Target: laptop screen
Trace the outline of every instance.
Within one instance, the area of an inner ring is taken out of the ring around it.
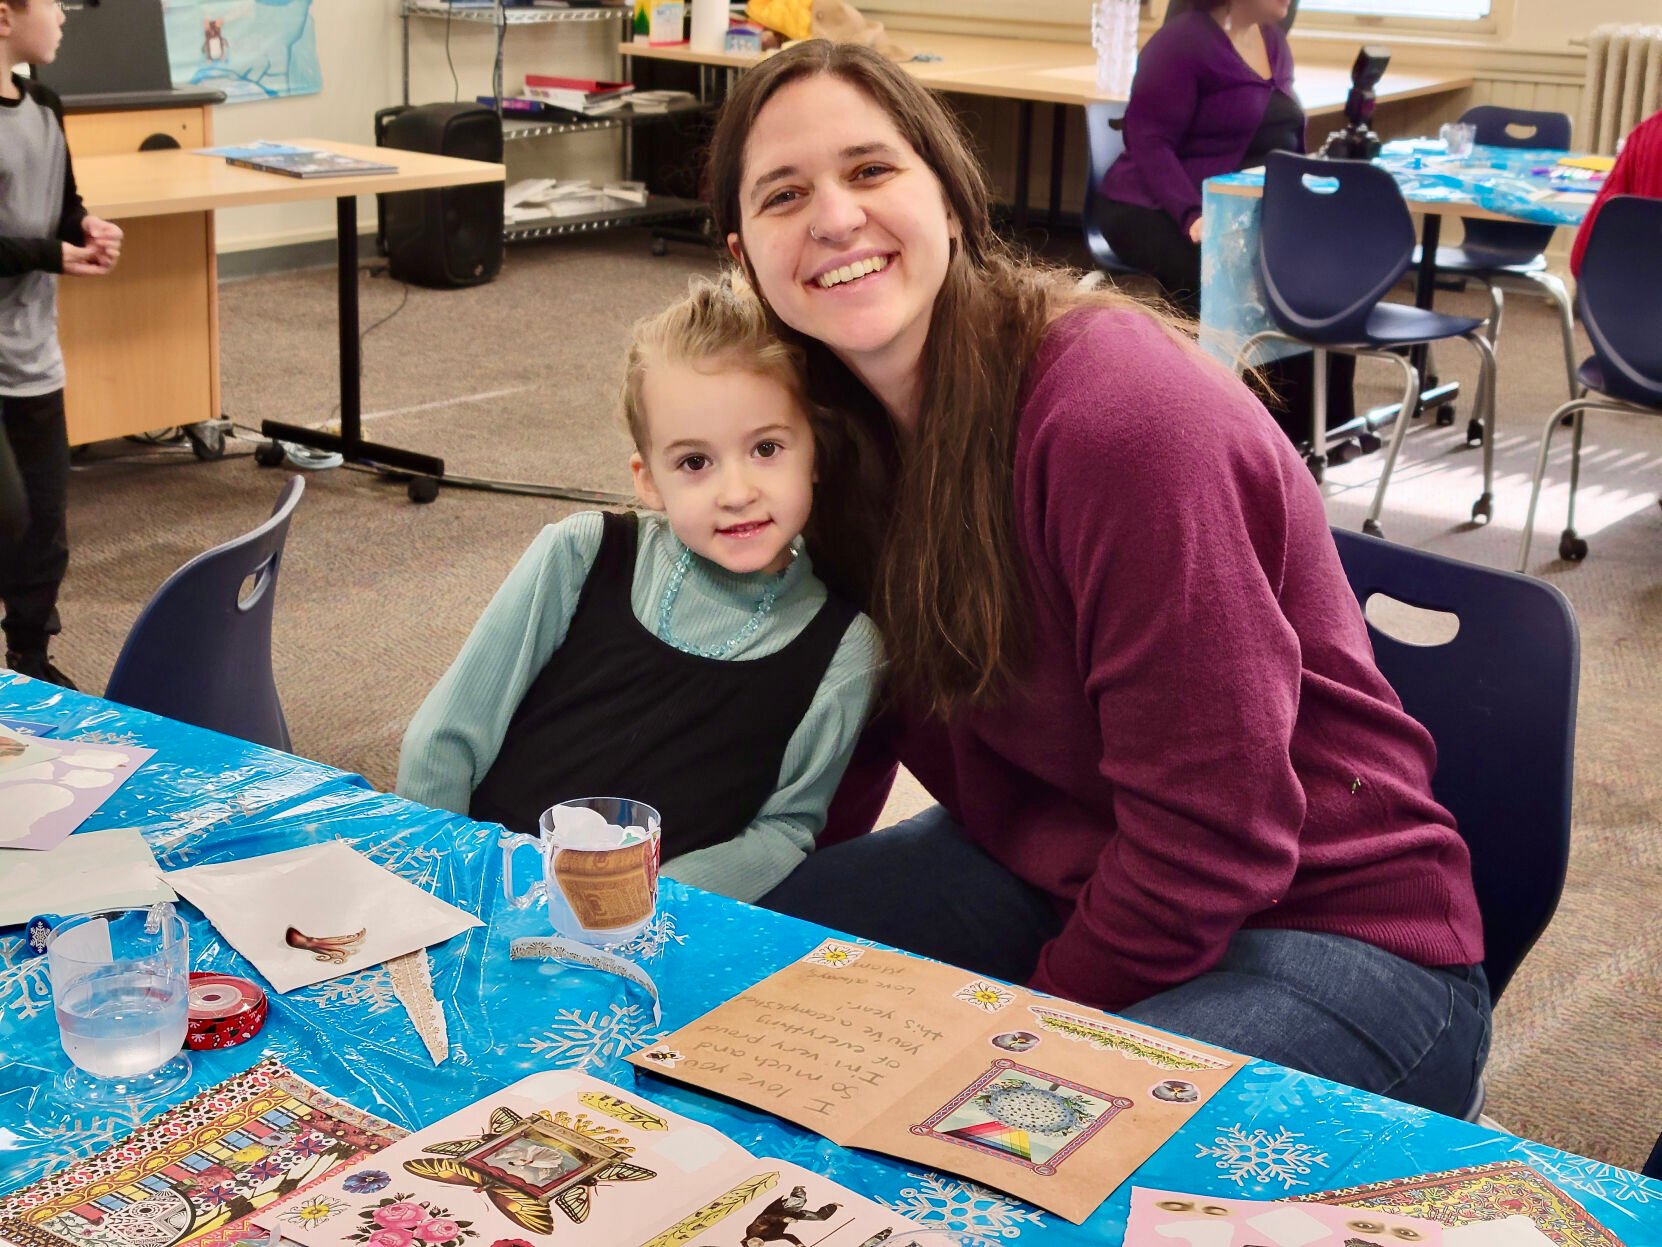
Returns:
[[[65,22],[61,46],[52,64],[34,67],[35,77],[62,96],[169,90],[172,86],[161,0],[64,0]]]

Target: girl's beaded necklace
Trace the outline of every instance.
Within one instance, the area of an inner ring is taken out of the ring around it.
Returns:
[[[681,651],[708,659],[721,659],[756,633],[775,605],[782,577],[776,575],[771,577],[749,619],[735,634],[720,644],[712,647],[699,646],[681,639],[675,635],[671,625],[672,612],[693,558],[691,549],[683,549],[674,566],[662,597],[658,617],[657,634],[664,642]]]

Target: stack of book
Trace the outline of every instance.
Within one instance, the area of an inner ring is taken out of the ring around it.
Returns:
[[[645,183],[636,181],[613,181],[598,187],[586,179],[561,180],[543,178],[526,180],[510,184],[505,193],[505,218],[509,225],[546,217],[564,218],[618,210],[625,205],[645,206],[649,198]]]
[[[623,107],[634,88],[632,83],[589,80],[538,74],[526,74],[524,96],[552,106],[588,116],[602,115]]]

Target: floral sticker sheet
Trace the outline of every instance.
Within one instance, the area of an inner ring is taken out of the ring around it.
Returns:
[[[514,1083],[355,1166],[339,1170],[301,1199],[264,1211],[255,1222],[307,1247],[528,1247],[543,1242],[600,1247],[678,1247],[682,1244],[813,1243],[818,1247],[907,1247],[923,1234],[919,1225],[810,1171],[776,1160],[758,1160],[725,1136],[606,1083],[579,1074],[544,1073]]]

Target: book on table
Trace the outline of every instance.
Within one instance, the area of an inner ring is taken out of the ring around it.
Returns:
[[[296,178],[336,177],[398,172],[397,166],[325,150],[313,149],[299,149],[291,151],[254,153],[226,157],[227,163],[234,166]]]
[[[775,1159],[759,1159],[716,1130],[669,1112],[646,1098],[583,1074],[544,1071],[510,1085],[379,1151],[371,1171],[348,1165],[306,1189],[304,1196],[255,1212],[253,1222],[305,1247],[414,1241],[434,1247],[546,1241],[581,1247],[654,1247],[811,1241],[820,1247],[908,1247],[925,1241],[919,1224],[806,1169]]]

